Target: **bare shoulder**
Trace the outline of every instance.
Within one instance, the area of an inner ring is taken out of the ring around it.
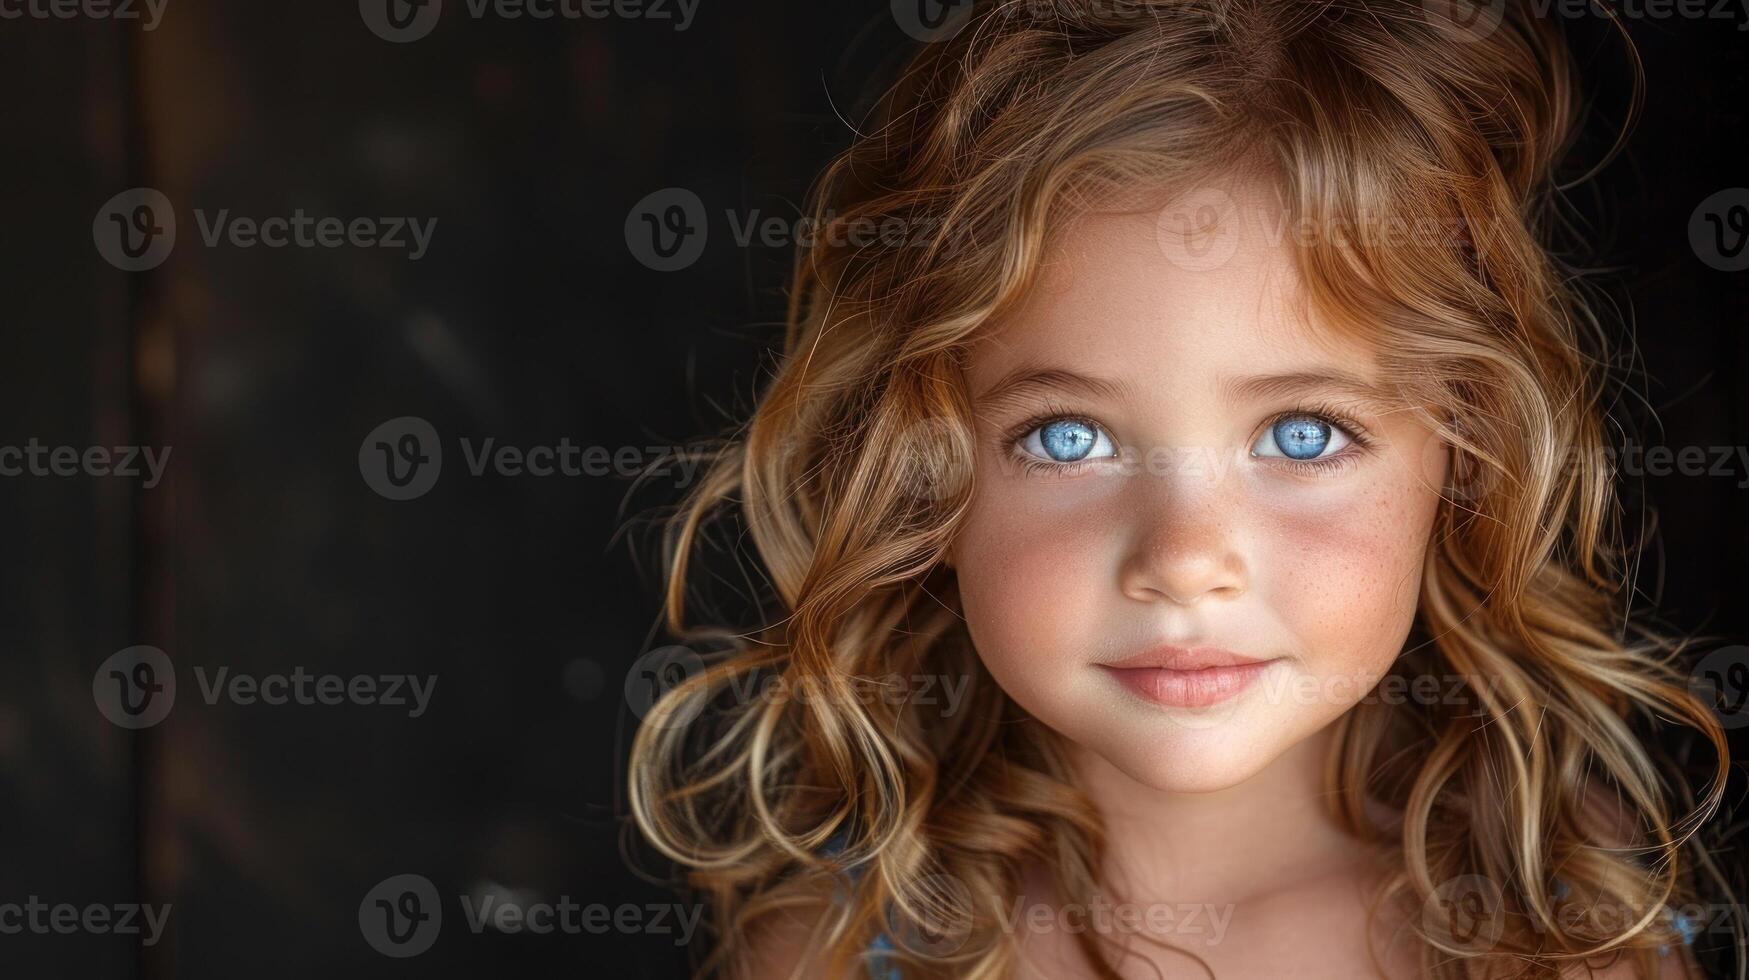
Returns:
[[[1585,807],[1581,816],[1583,825],[1593,841],[1602,846],[1619,848],[1631,846],[1643,836],[1635,813],[1623,798],[1600,781],[1593,778],[1585,788]],[[1693,960],[1692,951],[1686,946],[1678,944],[1659,957],[1657,972],[1651,976],[1657,980],[1704,980],[1704,975]],[[1648,980],[1647,976],[1639,971],[1631,958],[1623,957],[1606,968],[1587,971],[1583,968],[1576,969],[1572,976],[1594,978],[1598,980]]]
[[[1620,794],[1611,790],[1600,780],[1594,778],[1588,781],[1584,789],[1584,806],[1580,816],[1582,827],[1596,843],[1610,847],[1628,846],[1638,834],[1634,812]]]
[[[767,914],[746,931],[745,937],[739,945],[741,952],[730,964],[726,976],[733,980],[778,980],[785,977],[794,980],[824,980],[826,964],[818,933],[826,912],[825,908],[811,905]]]
[[[1624,956],[1606,968],[1587,971],[1582,967],[1574,969],[1570,974],[1576,980],[1583,978],[1590,980],[1703,980],[1703,975],[1692,961],[1692,957],[1686,947],[1679,947],[1660,957],[1657,972],[1650,977],[1638,971],[1633,960]]]

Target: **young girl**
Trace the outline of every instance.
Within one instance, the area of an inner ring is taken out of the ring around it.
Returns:
[[[1551,179],[1575,125],[1575,89],[1557,27],[1524,5],[1260,0],[1013,0],[984,7],[924,48],[883,102],[879,121],[829,170],[813,204],[828,233],[799,259],[782,362],[754,412],[671,524],[667,619],[700,665],[648,711],[632,752],[631,804],[641,832],[712,900],[719,942],[705,967],[737,977],[1441,977],[1694,977],[1696,830],[1718,804],[1729,762],[1720,723],[1688,688],[1673,645],[1624,628],[1626,584],[1603,445],[1601,336],[1551,254]],[[1698,732],[1715,760],[1698,806],[1648,748],[1653,720]],[[761,618],[746,629],[689,625],[696,583],[756,578]],[[758,572],[713,564],[750,543]]]

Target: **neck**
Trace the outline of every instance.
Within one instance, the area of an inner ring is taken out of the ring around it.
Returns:
[[[1237,903],[1292,882],[1355,865],[1363,846],[1338,825],[1326,800],[1330,791],[1323,785],[1324,764],[1336,733],[1331,724],[1291,748],[1262,771],[1236,785],[1218,791],[1191,793],[1161,791],[1137,782],[1096,754],[1074,746],[1071,751],[1083,789],[1100,809],[1108,836],[1103,872],[1110,891],[1131,900]]]

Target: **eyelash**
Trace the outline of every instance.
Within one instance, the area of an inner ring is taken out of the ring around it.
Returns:
[[[1284,419],[1299,416],[1313,417],[1341,430],[1350,440],[1350,445],[1333,455],[1311,460],[1294,460],[1287,457],[1266,457],[1271,464],[1308,474],[1323,474],[1346,468],[1374,446],[1373,439],[1366,429],[1333,406],[1323,403],[1314,403],[1303,407],[1275,413],[1252,436],[1252,445],[1263,431]],[[1086,415],[1049,403],[1043,410],[1007,431],[1005,439],[1009,457],[1029,475],[1043,473],[1061,476],[1071,475],[1111,457],[1102,457],[1065,463],[1041,459],[1020,449],[1020,441],[1038,428],[1053,421],[1077,421],[1111,435],[1107,428]]]

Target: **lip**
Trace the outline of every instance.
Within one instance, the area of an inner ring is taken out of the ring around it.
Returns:
[[[1100,665],[1133,692],[1158,704],[1174,707],[1206,707],[1234,697],[1257,680],[1278,658],[1253,658],[1217,648],[1181,648],[1168,646],[1156,648],[1114,663]]]

